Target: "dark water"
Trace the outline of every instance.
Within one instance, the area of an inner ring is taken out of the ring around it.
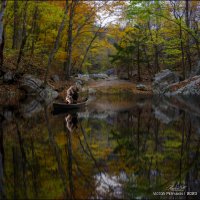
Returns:
[[[92,199],[98,198],[107,199],[178,199],[196,199],[200,197],[200,158],[199,154],[200,142],[200,107],[198,99],[160,99],[156,98],[107,96],[92,100],[86,109],[78,112],[54,114],[51,106],[43,106],[35,100],[21,104],[17,107],[0,107],[0,192],[2,198],[15,199]],[[192,194],[186,192],[197,192]]]

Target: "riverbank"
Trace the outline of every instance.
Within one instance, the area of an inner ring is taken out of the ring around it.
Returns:
[[[81,86],[82,90],[81,92],[81,96],[88,95],[86,94],[93,95],[103,95],[101,94],[111,95],[115,94],[122,95],[126,94],[127,95],[152,95],[151,82],[146,82],[138,84],[139,83],[125,80],[121,80],[116,77],[110,77],[106,79],[96,79],[98,80],[91,79],[88,81],[84,82]],[[0,104],[3,105],[16,105],[25,94],[23,90],[20,90],[18,84],[2,84],[4,83],[0,84]],[[78,82],[77,81],[76,79],[72,79],[69,81],[64,81],[60,80],[58,81],[54,81],[51,79],[48,80],[48,85],[54,90],[58,92],[58,99],[60,99],[60,101],[63,101],[65,97],[67,89],[72,85]],[[138,87],[138,85],[142,85],[145,87]]]
[[[138,83],[125,80],[116,79],[112,80],[113,79],[109,80],[102,80],[92,81],[88,82],[87,87],[87,88],[91,94],[121,94],[125,93],[133,95],[140,95],[138,94],[145,95],[151,95],[152,93],[152,91],[151,82],[148,82]],[[145,87],[140,87],[140,85],[142,85]]]

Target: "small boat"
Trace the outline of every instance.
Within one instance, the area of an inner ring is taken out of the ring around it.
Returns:
[[[87,102],[88,99],[85,99],[84,101],[76,103],[77,104],[73,104],[59,103],[53,103],[54,110],[59,109],[69,110],[72,109],[79,109],[85,106]]]

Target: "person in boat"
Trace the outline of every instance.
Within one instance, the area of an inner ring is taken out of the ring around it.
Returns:
[[[79,96],[79,89],[75,84],[74,86],[70,86],[70,87],[67,91],[66,99],[65,100],[67,104],[76,104]]]

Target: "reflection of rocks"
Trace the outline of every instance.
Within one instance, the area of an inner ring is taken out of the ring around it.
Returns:
[[[17,117],[21,116],[25,118],[30,118],[35,115],[39,113],[39,112],[43,110],[43,105],[39,100],[35,99],[28,99],[25,101],[20,103],[19,107],[2,107],[0,110],[0,114],[7,122],[12,121],[15,117],[19,118]]]
[[[172,98],[173,101],[174,99],[174,102],[173,106],[174,104],[177,108],[177,106],[181,109],[189,113],[190,114],[195,115],[199,117],[200,117],[200,102],[198,97],[185,97],[177,96],[176,98]]]
[[[122,198],[122,184],[120,180],[120,176],[110,176],[109,174],[105,173],[100,173],[94,176],[95,179],[97,187],[96,186],[96,191],[99,195],[98,197],[98,194],[96,198],[105,197],[103,198],[107,197],[108,198],[107,194],[108,195],[109,193],[109,197],[112,198],[118,198],[116,199]]]
[[[0,118],[1,120],[5,120],[9,122],[13,120],[14,118],[14,111],[13,113],[14,108],[10,107],[2,107],[4,108],[0,108]]]
[[[163,98],[157,99],[154,101],[153,108],[154,109],[155,117],[161,121],[162,122],[167,124],[171,122],[171,121],[175,121],[181,117],[181,111],[183,111],[187,113],[191,120],[194,125],[194,126],[200,134],[200,106],[199,99],[196,97],[185,97],[175,96],[177,97],[169,98]]]
[[[112,123],[114,117],[116,117],[117,113],[117,112],[94,112],[86,111],[84,112],[79,112],[78,114],[79,118],[87,118],[96,119],[105,120],[109,122],[110,123]]]
[[[159,99],[158,98],[158,102],[154,102],[153,106],[155,117],[156,118],[162,122],[163,123],[167,124],[171,122],[172,121],[174,121],[180,117],[180,114],[179,109],[173,107],[169,105],[169,104],[166,100],[162,99],[163,100]]]
[[[34,99],[30,101],[28,101],[25,103],[20,105],[20,109],[19,109],[22,116],[26,118],[26,117],[30,117],[37,113],[39,113],[43,108],[40,102],[35,99]]]

